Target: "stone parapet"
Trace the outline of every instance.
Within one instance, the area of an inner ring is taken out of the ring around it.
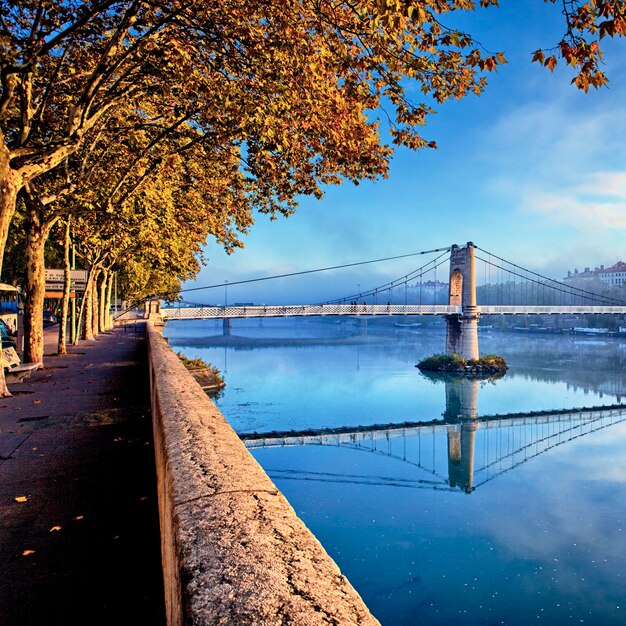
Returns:
[[[169,625],[192,624],[196,626],[214,624],[259,625],[378,624],[358,594],[249,452],[215,406],[192,377],[153,324],[149,322],[150,374],[167,618]]]

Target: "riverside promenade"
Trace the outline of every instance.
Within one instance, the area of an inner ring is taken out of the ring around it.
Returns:
[[[0,399],[0,625],[5,626],[46,626],[84,624],[125,624],[157,626],[164,624],[163,590],[146,342],[143,323],[118,327],[94,341],[68,347],[69,357],[55,357],[57,326],[45,330],[45,366],[20,384],[10,385],[14,398]]]

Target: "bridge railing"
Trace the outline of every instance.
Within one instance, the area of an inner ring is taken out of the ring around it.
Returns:
[[[212,319],[278,317],[334,316],[363,316],[442,315],[459,314],[463,311],[460,306],[434,305],[360,304],[294,305],[248,306],[210,306],[188,307],[162,307],[160,311],[164,319]],[[626,314],[626,306],[587,306],[583,305],[569,306],[507,305],[479,305],[476,310],[483,315],[584,314]]]
[[[477,307],[480,314],[485,315],[494,314],[515,315],[523,314],[527,315],[542,314],[626,314],[626,306],[607,306],[585,305],[525,305],[480,305]]]
[[[231,306],[221,307],[211,306],[189,307],[161,307],[161,314],[164,319],[212,319],[235,318],[275,317],[334,316],[358,316],[403,315],[442,315],[460,313],[462,307],[442,305],[405,305],[383,304],[358,304],[311,305]]]

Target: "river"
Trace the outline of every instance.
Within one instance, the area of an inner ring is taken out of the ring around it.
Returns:
[[[496,353],[505,357],[511,369],[501,379],[475,380],[423,376],[414,366],[423,356],[443,350],[445,330],[443,322],[410,317],[395,323],[390,319],[305,318],[232,321],[231,336],[223,336],[221,321],[168,322],[164,333],[173,348],[191,358],[200,357],[221,369],[228,384],[216,404],[239,434],[257,437],[248,441],[251,451],[367,603],[375,616],[386,626],[422,624],[620,624],[626,623],[626,407],[601,413],[557,411],[620,404],[626,392],[626,341],[615,338],[587,338],[568,335],[524,335],[485,328],[479,332],[481,354]],[[275,440],[276,430],[288,438]]]

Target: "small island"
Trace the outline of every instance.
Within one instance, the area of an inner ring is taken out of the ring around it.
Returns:
[[[456,373],[476,375],[484,375],[503,374],[509,368],[503,357],[491,354],[483,356],[476,360],[462,358],[456,353],[452,354],[434,354],[424,359],[415,366],[422,371],[431,372],[439,372]]]

